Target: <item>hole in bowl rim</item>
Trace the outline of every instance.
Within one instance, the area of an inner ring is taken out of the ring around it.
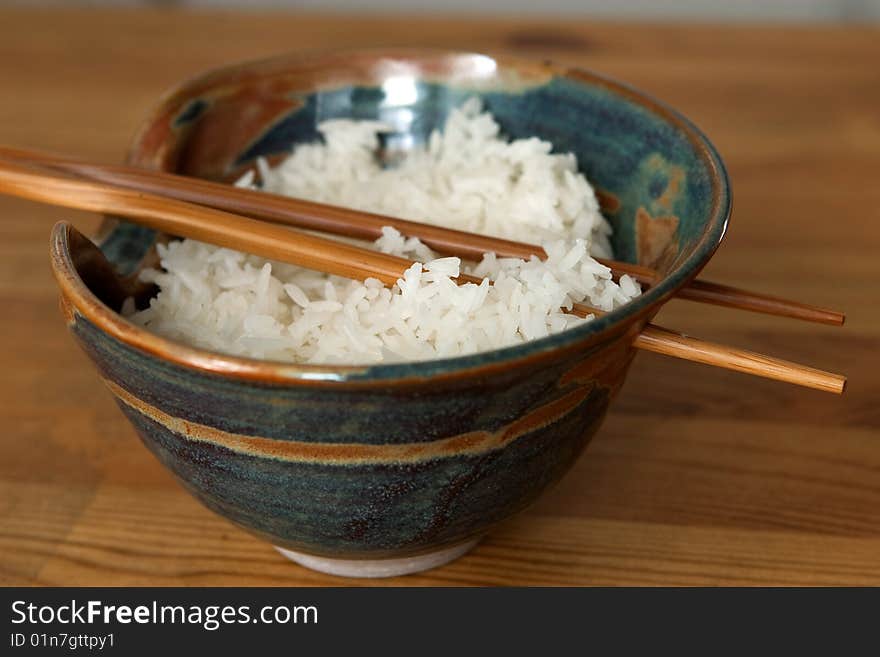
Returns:
[[[695,278],[721,244],[728,226],[733,199],[727,170],[716,148],[699,128],[677,110],[630,85],[585,69],[568,67],[548,60],[539,61],[496,54],[421,48],[339,50],[303,53],[254,60],[213,69],[184,81],[162,96],[138,131],[132,147],[169,107],[190,101],[194,88],[210,88],[254,68],[284,68],[325,66],[346,57],[371,59],[375,65],[384,60],[413,60],[422,65],[443,60],[489,58],[502,67],[540,71],[549,76],[569,77],[579,82],[601,87],[657,116],[685,135],[709,174],[713,202],[705,230],[690,255],[653,286],[632,301],[581,326],[513,346],[461,356],[440,359],[359,365],[301,364],[229,355],[185,344],[153,333],[133,323],[104,304],[84,283],[75,269],[69,250],[68,224],[60,221],[53,230],[50,247],[52,269],[62,293],[75,314],[68,314],[68,323],[73,323],[79,314],[112,338],[161,360],[204,373],[271,384],[368,385],[380,382],[384,385],[406,384],[475,375],[526,365],[537,359],[553,358],[622,337],[633,340],[644,325],[682,287]],[[109,216],[97,231],[103,239],[118,220]]]

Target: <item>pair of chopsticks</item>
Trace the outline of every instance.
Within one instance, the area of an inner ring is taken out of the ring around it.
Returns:
[[[382,226],[393,226],[404,235],[417,237],[437,252],[476,260],[489,251],[503,257],[547,257],[541,247],[533,245],[438,227],[411,221],[170,174],[129,167],[100,165],[28,150],[0,147],[0,193],[72,208],[124,216],[150,228],[353,279],[376,278],[392,286],[413,262],[402,258],[321,237],[295,228],[372,240],[380,236]],[[641,349],[840,394],[845,389],[846,377],[740,349],[708,342],[650,324],[635,339],[633,345]],[[840,326],[846,317],[841,313],[704,281],[694,281],[678,293],[681,298]],[[617,277],[626,273],[648,287],[660,280],[657,272],[641,266],[610,260],[601,260]],[[577,303],[571,311],[582,316],[603,312]],[[472,276],[461,275],[458,283],[481,282]]]

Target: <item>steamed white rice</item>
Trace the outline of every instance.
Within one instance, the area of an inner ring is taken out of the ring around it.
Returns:
[[[600,213],[594,190],[579,172],[573,154],[552,154],[552,144],[535,138],[506,141],[492,116],[474,98],[450,114],[443,131],[432,134],[426,147],[413,149],[397,167],[384,168],[377,159],[380,134],[389,128],[373,121],[332,120],[319,125],[324,141],[300,146],[276,168],[258,162],[262,187],[268,191],[544,245],[548,260],[498,259],[491,253],[475,264],[437,255],[418,241],[387,227],[373,248],[417,261],[393,288],[385,288],[378,280],[352,281],[190,240],[158,246],[162,269],[143,270],[141,279],[158,284],[160,291],[145,311],[125,310],[133,321],[160,334],[200,347],[235,355],[292,362],[365,364],[383,361],[422,360],[448,357],[508,346],[570,328],[587,321],[562,311],[580,302],[608,311],[640,294],[637,283],[625,275],[615,284],[610,271],[590,256],[610,256],[610,226]],[[483,278],[482,284],[457,285],[452,279],[462,271]],[[253,173],[238,184],[253,185]]]

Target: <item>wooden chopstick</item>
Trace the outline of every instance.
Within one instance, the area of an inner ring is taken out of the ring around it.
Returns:
[[[832,373],[746,350],[697,339],[656,325],[650,324],[644,328],[634,344],[641,349],[694,362],[723,367],[727,369],[842,395],[846,387],[846,376]],[[723,359],[723,365],[718,364]]]
[[[34,164],[22,165],[0,160],[0,192],[50,204],[90,211],[121,215],[160,231],[191,238],[337,275],[360,280],[373,276],[388,285],[394,284],[412,263],[408,260],[284,227],[203,206],[101,182],[79,179]],[[845,377],[774,358],[704,341],[648,324],[632,343],[635,347],[672,356],[840,394],[845,388]],[[572,311],[581,315],[602,312],[578,304]],[[481,282],[474,277],[460,276],[458,282]]]
[[[412,263],[406,259],[320,237],[315,235],[210,208],[103,183],[65,177],[56,173],[44,173],[29,167],[23,167],[0,161],[0,192],[40,202],[94,212],[117,214],[156,230],[299,265],[304,267],[354,279],[377,278],[387,285],[393,285]]]
[[[31,161],[57,170],[108,183],[291,226],[367,240],[378,239],[384,226],[393,226],[404,235],[416,237],[437,252],[478,261],[484,253],[493,252],[499,256],[527,259],[533,255],[543,259],[547,255],[540,246],[467,232],[336,206],[225,185],[203,180],[131,167],[99,165],[31,150],[0,147],[0,157],[12,161]],[[706,281],[695,280],[678,292],[679,298],[768,314],[833,325],[842,325],[846,319],[844,313]],[[659,278],[657,271],[635,264],[599,258],[599,262],[611,268],[615,275],[628,274],[646,286],[655,285]]]

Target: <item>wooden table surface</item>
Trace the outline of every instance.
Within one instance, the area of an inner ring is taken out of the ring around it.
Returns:
[[[502,525],[469,555],[441,569],[377,584],[457,585],[538,584],[751,585],[880,584],[880,300],[875,289],[880,251],[880,29],[853,27],[661,26],[563,21],[365,19],[263,14],[15,10],[0,10],[0,143],[51,149],[110,162],[118,161],[141,118],[164,89],[209,67],[291,50],[391,44],[505,50],[582,65],[632,83],[679,108],[710,135],[728,164],[735,191],[735,211],[727,239],[705,273],[709,278],[847,310],[847,326],[837,329],[674,301],[661,312],[660,322],[704,337],[847,373],[850,387],[843,398],[642,353],[602,430],[570,473],[533,508]],[[97,218],[3,198],[0,202],[0,293],[5,311],[0,327],[2,434],[0,441],[0,582],[8,584],[84,585],[313,585],[363,583],[320,575],[297,566],[195,502],[142,446],[61,322],[47,258],[48,234],[53,221],[72,217],[83,230],[95,229]]]

